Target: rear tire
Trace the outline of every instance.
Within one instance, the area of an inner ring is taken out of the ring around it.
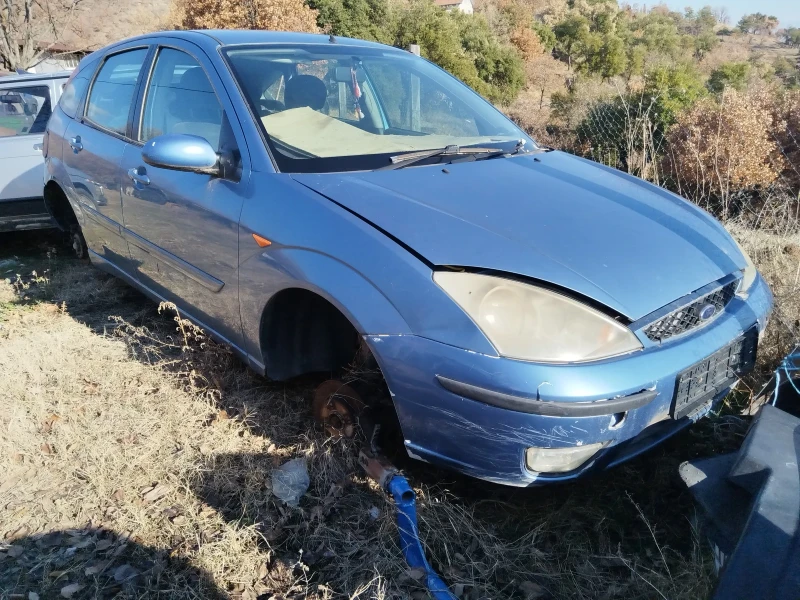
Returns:
[[[81,260],[88,258],[88,248],[84,237],[79,226],[77,225],[70,226],[69,237],[69,243],[71,246],[76,257]]]

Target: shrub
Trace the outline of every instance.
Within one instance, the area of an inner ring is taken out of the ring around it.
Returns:
[[[741,93],[733,89],[726,89],[718,99],[706,98],[682,113],[667,133],[668,151],[664,169],[673,179],[680,192],[691,194],[698,201],[712,202],[722,218],[732,216],[732,196],[738,192],[767,186],[777,179],[784,166],[784,161],[779,148],[770,133],[773,129],[773,117],[769,108],[770,100],[766,92]]]
[[[786,167],[783,174],[787,184],[800,195],[800,90],[792,90],[774,98],[772,108],[775,138],[785,159]]]
[[[539,38],[541,43],[545,50],[549,52],[553,50],[557,43],[556,35],[550,27],[542,23],[534,22],[533,29]]]
[[[543,53],[544,49],[540,38],[534,30],[523,26],[519,26],[511,32],[510,39],[511,43],[517,50],[524,60],[530,60]]]
[[[731,63],[726,63],[711,72],[707,85],[708,89],[715,93],[720,93],[727,87],[732,87],[741,92],[746,86],[748,76],[750,72],[750,64],[746,62],[733,62]]]
[[[394,28],[393,15],[387,0],[306,0],[309,6],[318,11],[317,21],[320,28],[335,35],[347,37],[364,39],[389,44],[394,41]]]
[[[795,62],[783,56],[779,56],[774,59],[772,66],[776,77],[777,77],[788,87],[796,87],[800,86],[800,72]]]
[[[679,113],[692,105],[707,93],[701,78],[695,67],[690,63],[681,63],[676,65],[660,66],[650,70],[645,76],[645,94],[654,106],[653,117],[659,128],[664,131],[674,123]]]
[[[227,28],[281,30],[309,32],[318,32],[317,21],[317,12],[306,5],[303,0],[251,0],[245,3],[234,0],[177,0],[175,13],[179,22],[174,25],[187,29],[210,29]]]

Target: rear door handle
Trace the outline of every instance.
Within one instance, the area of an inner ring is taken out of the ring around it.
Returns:
[[[131,180],[142,185],[150,185],[150,178],[146,174],[144,166],[138,168],[133,168],[129,169],[127,173]]]
[[[37,143],[33,145],[33,149],[38,152],[42,152],[43,148],[43,143]]]
[[[82,145],[80,136],[76,136],[69,140],[69,144],[73,151],[73,152],[77,154],[79,152],[83,149],[83,145]]]

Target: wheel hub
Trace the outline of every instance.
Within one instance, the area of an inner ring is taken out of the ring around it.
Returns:
[[[352,387],[337,380],[329,380],[324,382],[315,390],[313,402],[313,414],[316,421],[323,425],[328,434],[335,438],[352,438],[355,433],[358,416],[364,408],[364,404],[359,395]]]

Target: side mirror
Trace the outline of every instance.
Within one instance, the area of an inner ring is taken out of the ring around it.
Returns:
[[[168,169],[209,174],[219,176],[221,172],[219,156],[206,139],[198,136],[186,134],[168,134],[155,137],[147,141],[142,149],[142,157],[144,162],[152,166]]]

